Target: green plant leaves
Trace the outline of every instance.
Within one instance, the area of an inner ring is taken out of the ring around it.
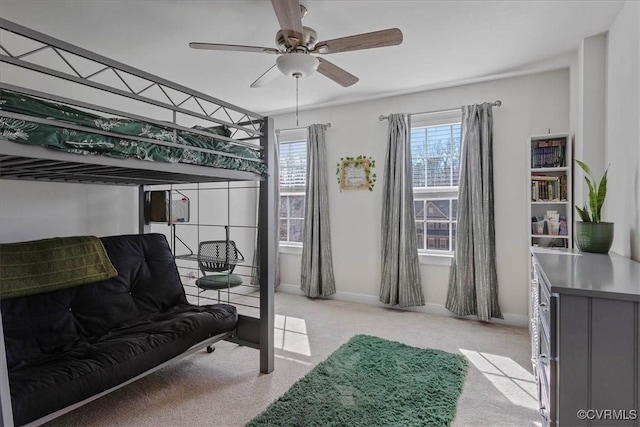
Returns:
[[[585,205],[583,209],[582,209],[577,206],[575,206],[575,207],[579,214],[583,222],[591,222],[591,219],[587,210],[587,208]]]
[[[598,207],[597,216],[597,221],[594,220],[594,222],[601,222],[601,209],[603,205],[606,196],[607,188],[607,179],[608,167],[607,167],[598,187],[597,196],[597,209]]]
[[[576,159],[576,163],[582,168],[586,175],[584,178],[589,188],[589,209],[585,205],[583,209],[575,206],[583,221],[597,223],[601,222],[601,211],[606,197],[607,187],[607,176],[609,165],[599,183],[595,180],[588,165]]]
[[[575,159],[576,163],[582,168],[589,177],[592,177],[591,171],[589,167],[583,162],[579,160]]]
[[[587,182],[589,189],[589,209],[590,209],[593,222],[598,222],[596,216],[598,209],[597,202],[596,183],[589,178],[585,177],[585,181]]]

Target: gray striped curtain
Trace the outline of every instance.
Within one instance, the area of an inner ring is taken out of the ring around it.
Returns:
[[[407,114],[391,114],[388,119],[388,143],[384,171],[382,219],[382,273],[379,299],[381,303],[403,307],[425,305],[419,267],[412,181],[412,167],[409,118]]]
[[[314,124],[308,127],[306,192],[301,271],[301,290],[310,297],[328,296],[336,292],[332,260],[330,225],[329,216],[327,166],[326,160],[325,125]]]
[[[459,316],[477,315],[479,320],[487,322],[492,318],[503,318],[498,302],[498,285],[495,255],[495,230],[493,177],[492,103],[466,106],[462,108],[462,139],[455,256],[451,269],[450,281],[445,307]]]

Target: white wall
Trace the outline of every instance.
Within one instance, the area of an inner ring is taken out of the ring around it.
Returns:
[[[526,162],[529,135],[563,132],[569,131],[569,69],[437,90],[360,103],[300,112],[300,124],[331,122],[332,126],[327,132],[327,152],[330,187],[329,195],[333,259],[338,298],[377,301],[380,276],[380,256],[381,180],[376,185],[374,192],[362,191],[348,191],[340,192],[335,175],[335,166],[340,157],[361,155],[372,156],[377,162],[375,171],[381,179],[386,146],[387,122],[380,122],[377,116],[400,112],[423,112],[500,99],[503,106],[494,110],[494,166],[496,213],[497,264],[499,283],[499,302],[507,320],[521,324],[527,315],[528,257],[527,226],[527,204],[529,193]],[[449,266],[423,264],[421,270],[427,310],[442,312],[449,280]],[[285,253],[281,255],[282,283],[300,286],[300,258],[298,254]],[[287,114],[274,117],[276,129],[295,127],[295,115]]]
[[[54,237],[76,235],[92,235],[103,236],[134,233],[138,233],[138,196],[137,187],[132,187],[25,181],[0,180],[0,242],[4,243]]]
[[[628,1],[623,7],[610,29],[608,38],[607,83],[607,135],[605,149],[606,162],[611,164],[609,175],[608,195],[605,205],[605,219],[615,223],[613,250],[640,262],[640,104],[640,4],[636,1]]]
[[[572,91],[572,115],[573,121],[571,130],[575,133],[574,137],[575,141],[574,158],[582,161],[589,165],[594,176],[598,181],[606,169],[605,158],[606,108],[605,104],[606,94],[606,75],[607,33],[590,37],[583,40],[577,54],[577,58],[572,67],[576,71],[572,73]],[[582,206],[588,203],[588,189],[583,179],[584,174],[578,166],[575,173],[574,188],[574,203],[578,206]]]

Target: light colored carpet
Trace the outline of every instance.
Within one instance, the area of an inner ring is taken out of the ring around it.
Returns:
[[[531,372],[529,335],[527,329],[413,312],[389,309],[333,300],[311,300],[306,297],[276,292],[276,356],[274,372],[267,375],[259,373],[259,351],[225,342],[218,343],[213,354],[200,352],[50,422],[55,426],[242,426],[258,414],[283,393],[298,379],[356,334],[367,334],[402,342],[412,346],[439,349],[468,356],[470,363],[453,426],[532,426],[538,424],[535,385]]]

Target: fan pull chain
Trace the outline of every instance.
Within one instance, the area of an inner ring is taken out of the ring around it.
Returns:
[[[296,127],[300,126],[299,125],[298,118],[299,113],[298,109],[299,101],[299,76],[295,76],[296,80]]]

